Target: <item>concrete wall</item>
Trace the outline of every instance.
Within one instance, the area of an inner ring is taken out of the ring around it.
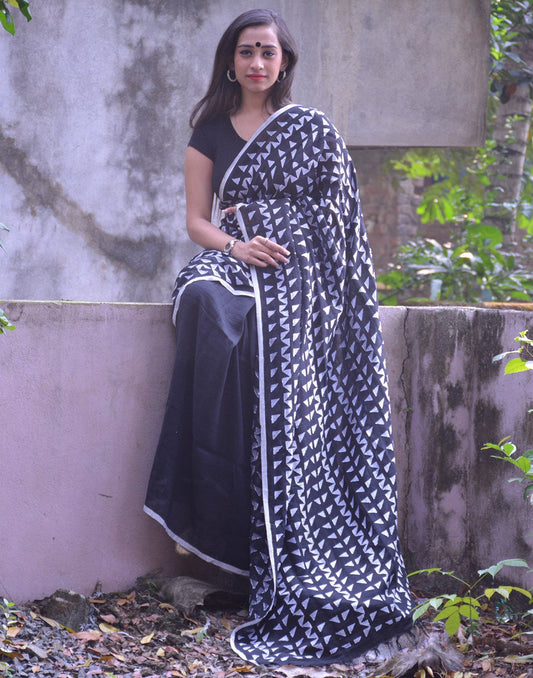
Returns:
[[[16,36],[0,33],[1,93],[0,120],[0,220],[13,230],[4,238],[9,256],[1,255],[2,295],[9,298],[126,301],[166,301],[177,271],[195,252],[184,230],[183,152],[189,136],[187,121],[192,105],[205,92],[215,47],[223,29],[236,14],[250,7],[249,0],[101,0],[90,3],[36,0],[32,4],[33,22],[18,19]],[[471,145],[483,142],[487,84],[489,0],[328,0],[269,0],[268,6],[281,11],[294,33],[301,50],[294,99],[322,108],[339,127],[349,145]]]
[[[2,305],[18,328],[0,341],[1,476],[0,507],[2,538],[0,561],[0,594],[17,601],[45,596],[61,586],[89,594],[99,580],[105,590],[118,590],[133,584],[136,577],[159,567],[169,574],[183,568],[162,528],[142,512],[144,494],[161,423],[173,358],[173,333],[167,305],[39,302],[10,302]],[[516,333],[533,325],[533,312],[454,308],[428,309],[382,308],[382,316],[389,368],[399,480],[401,538],[409,570],[436,565],[466,574],[504,558],[523,557],[533,561],[532,509],[521,497],[520,487],[506,482],[512,471],[479,450],[483,443],[511,435],[523,450],[533,440],[532,419],[525,414],[533,398],[532,375],[503,376],[503,368],[490,362],[493,355],[510,346]],[[508,580],[528,584],[524,571],[508,572]]]

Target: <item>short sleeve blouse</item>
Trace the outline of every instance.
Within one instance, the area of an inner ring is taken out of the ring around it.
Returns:
[[[212,182],[214,193],[218,193],[220,185],[225,173],[237,155],[247,142],[239,136],[235,130],[229,117],[225,115],[199,125],[193,132],[188,145],[194,148],[214,162]]]

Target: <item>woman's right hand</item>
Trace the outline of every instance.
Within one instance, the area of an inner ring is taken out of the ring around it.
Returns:
[[[263,268],[269,266],[277,267],[288,262],[290,254],[284,247],[265,237],[261,236],[256,236],[247,242],[238,240],[232,248],[231,255],[243,261],[248,264],[257,266]]]
[[[212,202],[213,198],[212,183],[213,162],[194,148],[188,146],[185,158],[185,176],[187,211],[187,228],[189,235],[194,242],[207,249],[217,249],[222,252],[231,237],[210,222]],[[274,242],[262,236],[257,236],[247,242],[237,240],[231,251],[231,256],[258,267],[277,266],[288,261],[289,253],[286,249]],[[231,206],[222,211],[226,214],[235,213],[237,206]]]

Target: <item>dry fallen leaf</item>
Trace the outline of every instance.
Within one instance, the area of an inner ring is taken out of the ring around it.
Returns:
[[[106,623],[101,623],[98,625],[100,630],[104,633],[111,633],[119,631],[119,629],[118,628],[113,626]]]
[[[36,618],[41,620],[48,624],[50,626],[54,628],[67,628],[65,627],[55,620],[41,615],[36,615]]]
[[[112,625],[116,624],[117,620],[117,618],[112,614],[104,614],[100,615],[100,617],[103,621],[107,623]]]
[[[247,665],[240,667],[236,667],[232,669],[232,672],[248,672],[253,671],[253,666],[249,665]]]
[[[131,603],[135,602],[136,598],[136,592],[132,591],[129,595],[123,598],[118,600],[117,603],[119,606],[123,606],[129,603]]]
[[[119,661],[120,662],[126,662],[127,660],[122,654],[112,653],[111,653],[113,657]]]
[[[142,645],[147,644],[151,642],[154,636],[154,632],[151,633],[143,637],[140,642]]]
[[[533,662],[533,654],[528,655],[509,655],[503,658],[503,661],[514,664],[529,664]]]
[[[102,632],[94,630],[92,631],[83,631],[77,632],[72,634],[72,636],[82,641],[89,642],[99,640],[102,636]]]

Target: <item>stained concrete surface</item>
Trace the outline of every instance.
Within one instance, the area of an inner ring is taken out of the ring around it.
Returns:
[[[9,254],[1,254],[2,298],[126,301],[167,301],[177,272],[196,250],[184,231],[183,155],[189,136],[188,117],[194,103],[202,96],[209,78],[214,50],[223,29],[238,13],[251,7],[246,0],[159,1],[119,0],[85,3],[50,0],[32,3],[33,21],[17,21],[17,35],[0,34],[2,73],[0,116],[0,220],[12,229],[2,236]],[[273,0],[267,4],[285,17],[301,50],[295,84],[294,100],[325,110],[351,146],[471,145],[483,142],[487,88],[489,0],[393,0]]]
[[[61,587],[89,594],[99,581],[104,590],[120,590],[156,567],[177,574],[182,566],[162,528],[141,510],[159,432],[172,368],[174,343],[169,304],[10,302],[2,306],[18,328],[0,339],[2,450],[0,513],[3,520],[0,594],[17,601],[42,597]],[[381,311],[390,383],[394,435],[398,473],[400,538],[409,571],[436,565],[467,576],[504,558],[524,558],[533,563],[533,507],[522,499],[519,484],[506,482],[517,473],[479,448],[510,434],[521,451],[531,448],[533,424],[526,411],[533,406],[533,377],[529,374],[503,376],[503,366],[492,363],[492,356],[513,345],[514,336],[533,325],[533,312],[456,308],[388,308]],[[508,583],[533,585],[525,569],[503,573]]]

